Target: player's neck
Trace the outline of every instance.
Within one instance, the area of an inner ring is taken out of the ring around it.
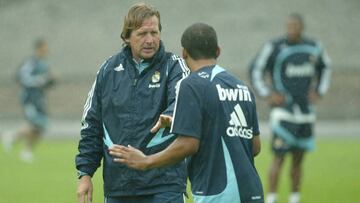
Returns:
[[[300,36],[287,36],[287,39],[289,43],[298,43],[302,41],[302,35],[298,35]]]
[[[194,72],[202,68],[207,66],[216,65],[217,61],[216,59],[201,59],[197,60],[189,60],[187,63],[192,72]]]

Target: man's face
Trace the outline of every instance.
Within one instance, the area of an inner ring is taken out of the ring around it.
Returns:
[[[160,38],[159,21],[157,17],[155,15],[144,20],[141,26],[141,27],[136,30],[133,31],[128,39],[126,39],[126,42],[128,42],[131,48],[132,52],[133,58],[137,60],[144,59],[149,59],[153,57],[158,50],[159,48],[160,42]]]
[[[299,20],[291,18],[289,18],[286,23],[286,27],[287,35],[290,41],[291,40],[296,40],[300,39],[303,30],[303,26],[302,24]]]
[[[45,43],[43,45],[37,48],[37,52],[36,50],[38,56],[42,58],[46,58],[48,56],[49,50],[48,45],[49,44]]]

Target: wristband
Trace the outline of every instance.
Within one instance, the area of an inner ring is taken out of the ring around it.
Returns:
[[[81,171],[78,171],[77,174],[78,179],[82,179],[80,178],[84,176],[89,174],[86,173]]]

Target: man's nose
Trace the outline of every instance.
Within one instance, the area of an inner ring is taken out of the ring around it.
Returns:
[[[154,40],[154,37],[150,34],[152,33],[147,33],[145,37],[145,43],[151,44]]]

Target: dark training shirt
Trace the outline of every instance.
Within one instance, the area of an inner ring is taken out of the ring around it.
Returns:
[[[216,65],[202,68],[181,81],[178,87],[174,113],[174,117],[171,132],[181,136],[188,136],[196,138],[200,140],[200,145],[197,153],[188,159],[188,171],[195,202],[263,202],[263,192],[260,179],[254,165],[252,138],[259,135],[259,129],[254,96],[243,82],[228,73],[221,66]]]

